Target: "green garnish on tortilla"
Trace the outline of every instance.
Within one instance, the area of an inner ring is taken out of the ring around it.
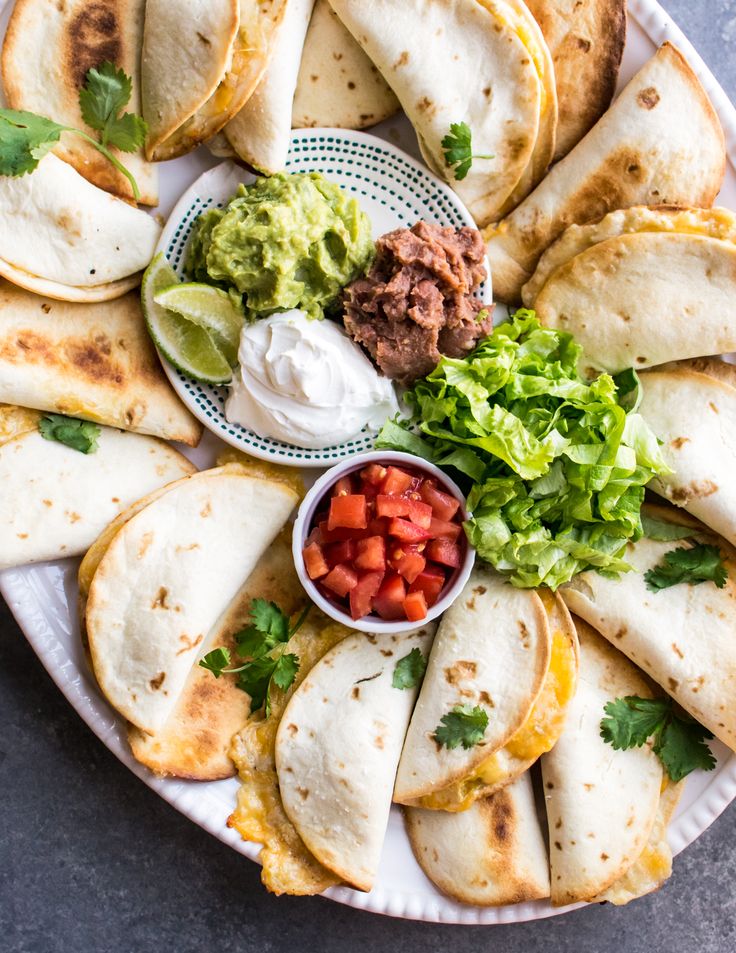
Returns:
[[[441,724],[437,726],[433,736],[438,745],[446,747],[451,750],[461,745],[466,751],[481,742],[488,725],[488,714],[481,706],[457,705],[448,713],[441,717]]]
[[[601,722],[601,737],[616,750],[623,750],[644,745],[649,738],[653,736],[653,750],[662,763],[670,779],[674,782],[679,782],[697,768],[707,771],[714,769],[717,763],[705,741],[714,738],[708,730],[688,716],[675,712],[671,698],[643,698],[635,696],[626,696],[607,703],[604,709],[607,716]]]
[[[251,697],[251,714],[264,706],[266,718],[270,716],[270,696],[272,683],[284,692],[292,685],[299,669],[300,660],[296,654],[286,652],[287,643],[301,626],[308,614],[312,604],[307,605],[293,626],[281,609],[272,602],[257,598],[252,601],[250,610],[251,624],[235,634],[236,654],[243,659],[248,659],[241,665],[230,669],[231,655],[229,648],[219,647],[206,654],[197,664],[211,672],[218,678],[223,674],[238,674],[236,685]]]
[[[644,573],[647,589],[656,592],[684,582],[693,585],[709,581],[714,583],[717,588],[724,588],[728,575],[719,547],[709,544],[697,544],[690,547],[681,547],[666,553],[663,562]]]
[[[472,131],[464,121],[459,123],[451,123],[450,128],[450,133],[441,139],[441,144],[447,165],[453,169],[454,178],[459,181],[466,177],[472,165],[473,159],[492,159],[494,155],[482,154],[472,154]]]
[[[643,536],[640,514],[645,486],[655,474],[669,472],[654,434],[637,412],[640,382],[632,372],[624,379],[626,394],[622,397],[609,374],[588,382],[577,372],[582,350],[569,334],[542,327],[533,311],[522,309],[508,322],[501,325],[464,359],[443,358],[438,367],[404,396],[413,414],[409,419],[388,422],[379,435],[377,446],[410,452],[462,474],[472,482],[467,505],[471,515],[464,529],[479,555],[520,587],[559,586],[586,568],[615,573],[630,570],[624,558],[627,543]]]
[[[61,443],[84,454],[94,453],[97,449],[101,430],[99,426],[91,422],[56,414],[46,414],[38,421],[39,432],[44,439]]]
[[[414,648],[396,663],[392,680],[392,687],[403,690],[416,687],[422,679],[426,670],[427,660],[418,648]]]
[[[79,91],[79,101],[83,119],[87,125],[101,134],[99,142],[80,129],[59,124],[50,119],[31,112],[0,108],[0,175],[19,176],[34,171],[40,161],[58,143],[63,132],[71,132],[91,143],[129,181],[136,201],[141,197],[138,186],[129,170],[108,150],[112,146],[123,152],[133,152],[143,145],[147,129],[145,122],[138,114],[121,112],[130,100],[132,89],[132,79],[108,61],[87,72],[84,86]]]

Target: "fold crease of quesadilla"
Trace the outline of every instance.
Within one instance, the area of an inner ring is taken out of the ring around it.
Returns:
[[[125,111],[140,114],[140,60],[145,0],[116,0],[112,3],[101,3],[97,0],[15,0],[2,48],[2,76],[5,95],[9,107],[47,116],[61,125],[81,129],[95,139],[99,133],[84,125],[79,102],[79,90],[84,85],[87,72],[108,60],[131,77],[132,91]],[[94,185],[128,201],[134,199],[130,183],[94,146],[75,135],[63,135],[54,152]],[[111,151],[130,171],[139,186],[142,205],[158,206],[158,171],[144,158],[142,150],[123,153],[111,146]]]
[[[456,813],[404,807],[407,833],[416,859],[427,877],[445,894],[460,902],[482,906],[498,906],[547,898],[550,894],[550,879],[547,849],[537,812],[530,774],[527,772],[491,797],[475,801],[469,809]]]
[[[484,231],[493,278],[495,297],[504,302],[518,302],[522,285],[529,280],[542,253],[569,225],[598,221],[610,211],[635,205],[665,204],[682,206],[711,207],[725,175],[725,143],[719,120],[703,88],[681,53],[672,45],[666,42],[632,79],[601,119],[567,156],[554,166],[536,189],[505,219]]]

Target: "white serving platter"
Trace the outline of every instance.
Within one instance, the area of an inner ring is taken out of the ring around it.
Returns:
[[[76,616],[76,560],[67,560],[0,572],[0,591],[44,666],[63,693],[96,735],[130,770],[178,810],[242,854],[256,861],[259,847],[245,842],[224,824],[234,805],[237,780],[203,783],[156,778],[132,758],[125,737],[125,725],[102,698],[84,659]],[[518,922],[561,914],[572,908],[553,908],[546,900],[496,908],[483,908],[458,904],[439,893],[423,874],[413,858],[398,809],[393,808],[376,886],[367,895],[345,887],[331,888],[325,895],[343,904],[391,916],[446,923],[485,924]],[[663,41],[672,41],[681,49],[698,74],[722,121],[729,152],[729,164],[719,203],[736,209],[736,110],[687,39],[654,0],[629,0],[629,32],[620,82],[623,86]],[[675,854],[680,852],[710,825],[736,796],[736,755],[730,755],[722,744],[712,745],[719,764],[711,774],[697,773],[689,778],[677,813],[667,832]],[[179,197],[217,161],[201,148],[195,154],[161,165],[161,214],[167,218]],[[372,132],[418,158],[417,143],[406,120],[398,117],[374,128]],[[208,433],[198,449],[186,453],[199,467],[209,466],[223,443]],[[8,12],[0,0],[0,36],[5,30]]]

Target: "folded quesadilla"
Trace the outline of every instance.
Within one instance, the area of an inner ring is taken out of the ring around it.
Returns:
[[[538,23],[552,56],[558,103],[558,118],[555,155],[556,160],[567,154],[598,120],[609,106],[614,95],[626,37],[626,0],[588,0],[584,3],[574,0],[526,0],[527,5]]]
[[[150,735],[160,731],[174,711],[191,671],[212,631],[286,521],[299,496],[283,483],[253,476],[237,465],[231,464],[183,478],[126,522],[112,539],[93,576],[86,608],[86,630],[94,672],[102,691],[113,707],[135,726]]]
[[[226,137],[238,156],[259,172],[269,175],[282,171],[285,165],[290,140],[292,107],[300,61],[314,0],[285,0],[285,11],[273,38],[269,63],[257,87],[244,106],[227,124],[224,129]]]
[[[277,732],[275,753],[279,787],[285,811],[308,850],[326,868],[354,888],[369,892],[375,879],[389,815],[396,771],[418,686],[400,688],[393,685],[397,663],[416,649],[425,657],[429,651],[435,626],[429,625],[415,631],[382,637],[353,633],[328,652],[309,673],[286,705]]]
[[[543,175],[553,154],[556,119],[556,96],[550,55],[536,22],[520,0],[408,0],[398,5],[390,0],[376,0],[369,4],[356,0],[330,0],[333,8],[390,85],[416,130],[423,155],[432,169],[450,183],[480,225],[496,219],[513,202],[519,201]],[[450,125],[464,123],[470,128],[475,159],[464,177],[458,179],[446,159],[443,141],[451,132]]]
[[[533,305],[543,324],[571,332],[584,349],[585,370],[617,372],[632,366],[639,369],[675,360],[734,350],[736,346],[736,321],[732,316],[733,287],[736,270],[736,215],[725,209],[704,210],[636,207],[612,213],[597,224],[570,228],[544,255],[536,272],[523,291],[527,303]]]
[[[398,100],[378,70],[341,22],[327,0],[316,0],[302,54],[292,112],[292,126],[296,128],[309,127],[332,127],[362,129],[382,121],[401,109]]]
[[[563,727],[568,704],[575,690],[577,665],[577,640],[574,627],[560,600],[548,591],[514,589],[504,578],[485,567],[476,567],[465,589],[442,618],[429,661],[427,672],[406,740],[397,777],[394,800],[403,804],[450,811],[464,811],[477,799],[494,793],[524,773],[537,758],[554,744]],[[471,745],[442,743],[442,725],[451,723],[460,708],[471,709],[486,727]]]
[[[605,704],[625,696],[653,697],[648,682],[637,669],[584,622],[576,619],[580,641],[580,674],[578,690],[572,701],[566,726],[556,746],[541,759],[549,830],[552,904],[561,905],[583,901],[624,903],[658,888],[670,876],[672,856],[666,837],[666,825],[679,797],[680,787],[664,780],[662,765],[649,744],[618,751],[600,737]]]
[[[593,626],[653,679],[687,711],[732,750],[736,750],[736,638],[733,625],[733,605],[736,598],[736,551],[722,538],[717,536],[682,511],[672,508],[647,505],[643,509],[644,516],[691,530],[691,535],[684,539],[666,541],[645,537],[627,547],[626,560],[635,570],[612,579],[594,572],[583,572],[559,590],[571,611]],[[650,591],[643,573],[660,565],[667,553],[697,543],[717,546],[728,573],[722,588],[709,581],[698,584],[682,582],[660,591]]]
[[[415,857],[426,875],[441,891],[459,902],[484,906],[498,906],[546,898],[550,896],[550,878],[547,848],[537,812],[530,774],[528,772],[492,796],[475,801],[470,808],[461,812],[432,811],[418,808],[404,808],[406,829]]]
[[[25,409],[0,407],[0,499],[0,569],[47,560],[81,555],[110,521],[135,500],[157,488],[188,475],[196,469],[184,456],[162,441],[151,437],[121,432],[107,427],[101,428],[96,451],[85,454],[53,440],[45,439]]]
[[[122,69],[131,79],[133,89],[125,110],[140,114],[140,60],[145,0],[123,0],[102,4],[96,0],[16,0],[2,47],[2,80],[8,107],[46,116],[60,124],[84,130],[94,139],[99,133],[85,125],[79,103],[79,90],[84,85],[88,71],[107,61]],[[130,183],[94,146],[75,135],[64,135],[53,151],[94,185],[129,201],[134,199]],[[142,150],[123,153],[113,147],[111,151],[132,174],[140,190],[140,201],[146,205],[158,206],[158,171],[144,158]]]
[[[189,152],[202,142],[214,136],[245,104],[257,86],[267,65],[274,33],[284,13],[287,0],[147,0],[142,51],[142,111],[149,127],[146,149],[147,158],[157,161],[171,159]]]
[[[522,285],[528,281],[543,251],[570,225],[598,221],[610,211],[642,204],[666,204],[710,208],[721,186],[725,170],[725,143],[718,118],[701,84],[679,51],[666,42],[623,90],[610,109],[576,147],[554,167],[532,194],[502,222],[485,230],[496,298],[506,302],[518,302]]]
[[[0,275],[28,290],[62,300],[85,302],[103,301],[118,297],[140,283],[140,274],[152,259],[161,229],[150,215],[95,187],[57,156],[48,154],[34,172],[20,177],[0,177],[0,218],[13,223],[11,228],[0,228]]]
[[[85,419],[196,446],[203,428],[178,399],[167,380],[144,324],[138,295],[134,293],[96,306],[61,302],[37,296],[0,280],[0,401]]]

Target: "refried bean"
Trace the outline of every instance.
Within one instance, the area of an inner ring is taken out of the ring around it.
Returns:
[[[378,238],[376,259],[366,277],[358,279],[346,288],[344,303],[344,324],[351,337],[364,347],[386,376],[403,384],[409,384],[433,371],[443,355],[463,358],[492,328],[492,306],[485,305],[472,293],[488,275],[484,264],[485,248],[480,232],[470,227],[455,229],[420,221],[410,229],[398,229]]]

